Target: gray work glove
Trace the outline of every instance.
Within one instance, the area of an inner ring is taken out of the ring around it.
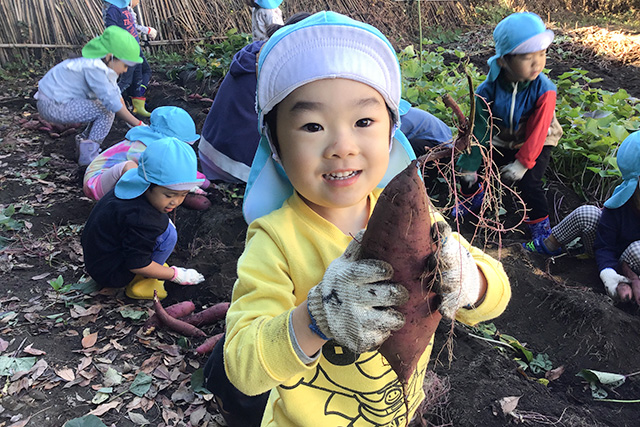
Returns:
[[[408,291],[401,285],[389,282],[393,274],[393,267],[384,261],[369,259],[360,259],[360,241],[364,231],[361,231],[348,246],[343,255],[332,262],[327,269],[321,282],[310,290],[307,298],[308,308],[312,321],[310,328],[323,339],[332,339],[357,354],[377,348],[387,339],[391,332],[399,329],[405,324],[404,315],[391,307],[404,304],[408,299]]]
[[[441,296],[442,300],[439,310],[444,318],[453,319],[460,308],[472,305],[478,300],[481,286],[480,275],[476,263],[469,251],[457,240],[451,236],[451,228],[445,221],[440,221],[433,224],[432,231],[434,239],[440,242],[441,246],[436,255],[437,260],[436,281],[435,292]]]
[[[525,174],[529,170],[518,160],[514,160],[514,161],[500,168],[500,175],[503,180],[511,182],[515,182],[521,180]]]

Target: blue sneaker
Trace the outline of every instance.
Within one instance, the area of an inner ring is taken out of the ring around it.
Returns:
[[[554,251],[549,250],[549,249],[544,242],[544,239],[537,238],[527,243],[522,243],[523,248],[527,251],[541,254],[547,256],[551,257],[559,255],[563,253],[563,249],[559,248]]]
[[[542,240],[546,239],[551,233],[551,229],[550,222],[548,216],[543,219],[536,220],[533,224],[532,222],[528,222],[527,224],[529,228],[532,239],[535,240],[539,239]]]
[[[483,201],[485,192],[481,184],[479,188],[473,195],[468,196],[463,194],[464,198],[457,203],[452,209],[451,214],[454,218],[459,216],[463,217],[471,212],[477,212],[481,208]]]

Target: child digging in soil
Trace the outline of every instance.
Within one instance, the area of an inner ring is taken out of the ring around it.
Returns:
[[[619,299],[624,302],[633,301],[640,305],[640,247],[640,131],[636,131],[627,137],[620,146],[617,153],[617,162],[623,181],[614,191],[613,195],[605,202],[602,210],[590,204],[577,208],[551,230],[551,234],[546,239],[538,238],[523,245],[526,250],[549,256],[557,256],[564,252],[563,247],[580,236],[586,254],[595,256],[601,279],[609,296]]]
[[[157,30],[152,27],[143,26],[138,24],[136,15],[133,10],[140,2],[140,0],[103,0],[103,18],[105,27],[113,26],[117,26],[126,30],[140,43],[140,32],[144,33],[152,40],[157,37]],[[146,101],[145,93],[152,74],[150,67],[140,47],[140,56],[143,61],[130,69],[120,77],[118,84],[124,97],[129,97],[133,108],[133,113],[143,117],[150,117],[150,113],[146,109],[145,103]]]
[[[102,287],[125,288],[126,296],[136,299],[152,299],[156,290],[160,299],[167,297],[163,281],[168,280],[183,285],[194,285],[203,281],[204,277],[195,270],[172,266],[165,264],[177,241],[177,231],[167,215],[182,203],[189,190],[202,182],[196,175],[197,160],[194,151],[189,145],[174,138],[163,138],[147,147],[140,158],[139,166],[126,172],[117,183],[94,207],[85,225],[81,238],[86,269],[90,276]]]
[[[411,147],[393,136],[398,124],[401,81],[399,65],[391,44],[376,28],[332,12],[320,12],[294,25],[283,27],[264,45],[258,64],[257,108],[262,131],[260,144],[249,179],[244,208],[247,217],[259,217],[249,225],[245,249],[238,263],[238,275],[226,321],[226,338],[217,344],[205,366],[208,390],[212,391],[229,426],[278,426],[405,425],[424,397],[422,385],[432,345],[424,351],[405,396],[400,381],[377,349],[393,331],[401,328],[405,320],[393,307],[407,300],[403,285],[389,282],[394,269],[383,261],[350,259],[349,254],[359,250],[360,242],[353,238],[367,223],[382,190],[376,187],[389,172],[392,177],[399,170],[389,161]],[[444,245],[458,255],[446,259],[457,272],[451,283],[452,306],[459,320],[472,324],[500,315],[511,295],[508,280],[500,264],[452,232]],[[261,209],[266,198],[271,197],[272,213]],[[432,220],[443,220],[438,213]]]
[[[76,137],[76,152],[78,164],[85,167],[98,155],[100,145],[110,131],[115,115],[132,127],[144,124],[128,111],[121,96],[117,83],[118,76],[126,71],[129,66],[133,66],[142,62],[138,43],[128,32],[117,27],[109,27],[99,36],[88,42],[82,49],[82,57],[65,60],[48,71],[38,84],[38,90],[35,95],[38,110],[42,118],[50,122],[63,124],[76,123],[88,123],[86,129]]]
[[[128,131],[124,140],[112,146],[100,154],[90,163],[85,172],[83,183],[83,190],[85,195],[94,200],[99,200],[114,187],[121,176],[131,169],[138,167],[139,158],[146,148],[158,140],[168,137],[172,137],[191,145],[199,138],[194,121],[186,111],[178,107],[168,106],[155,108],[151,116],[149,126],[139,126]],[[200,188],[207,188],[210,183],[202,173],[198,172],[198,178],[204,180]],[[185,203],[191,198],[205,198],[203,194],[188,194]]]
[[[489,140],[494,151],[493,160],[500,169],[500,176],[503,182],[512,183],[519,189],[527,211],[526,222],[533,239],[547,237],[550,230],[548,207],[542,183],[542,179],[550,158],[552,148],[556,146],[562,134],[562,129],[555,116],[556,87],[542,72],[546,63],[546,51],[553,39],[553,31],[547,30],[541,19],[534,12],[513,13],[496,26],[493,34],[497,53],[489,59],[490,70],[486,79],[475,92],[482,98],[476,98],[476,116],[474,134],[479,143],[486,145]],[[461,172],[461,191],[464,198],[453,209],[452,216],[462,216],[481,208],[484,196],[484,187],[476,175],[483,159],[478,146],[473,146],[470,154],[461,155],[457,165]],[[492,124],[497,125],[497,131],[492,134]]]

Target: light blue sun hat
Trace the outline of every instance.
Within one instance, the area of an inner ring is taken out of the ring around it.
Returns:
[[[274,9],[278,7],[279,7],[283,0],[255,0],[255,3],[262,8],[267,9]]]
[[[497,62],[498,59],[508,54],[522,54],[531,53],[546,49],[552,43],[554,36],[553,31],[547,29],[543,21],[537,14],[529,12],[518,12],[510,15],[502,20],[495,28],[493,34],[495,45],[496,54],[487,61],[490,68],[486,81],[493,81],[497,78],[500,72],[500,67]]]
[[[179,191],[190,190],[202,183],[204,179],[197,179],[197,159],[193,148],[187,144],[175,138],[167,137],[156,141],[145,149],[140,158],[138,167],[127,171],[118,181],[115,187],[115,196],[121,199],[132,199],[141,195],[153,184],[166,187],[172,190]]]
[[[196,132],[196,126],[192,118],[184,109],[173,106],[163,106],[155,108],[151,114],[149,126],[138,126],[134,127],[128,131],[125,137],[131,141],[142,141],[146,146],[161,138],[170,137],[176,138],[191,145],[201,137]]]
[[[109,3],[119,8],[124,8],[130,5],[131,0],[105,0]]]
[[[269,132],[264,122],[265,115],[297,88],[314,81],[330,78],[341,78],[353,80],[369,85],[380,93],[392,113],[394,128],[398,130],[400,121],[399,107],[401,91],[400,67],[393,47],[382,33],[372,26],[333,12],[319,12],[295,24],[285,26],[272,35],[262,49],[258,64],[257,100],[256,104],[261,138],[251,168],[244,196],[243,213],[248,223],[281,207],[285,200],[293,194],[293,188],[269,140]],[[402,132],[395,130],[391,143],[389,168],[378,187],[383,187],[415,158],[414,151]]]
[[[640,131],[636,131],[628,136],[622,143],[618,149],[617,154],[617,164],[623,178],[623,182],[616,187],[612,195],[604,204],[605,207],[612,209],[618,208],[625,204],[633,195],[638,187],[640,172]]]

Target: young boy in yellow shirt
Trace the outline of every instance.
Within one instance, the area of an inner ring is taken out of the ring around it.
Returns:
[[[226,338],[212,352],[205,368],[208,388],[213,392],[229,426],[281,426],[406,425],[424,397],[422,386],[432,345],[427,347],[409,384],[406,406],[399,380],[377,348],[405,322],[401,314],[393,308],[407,299],[403,285],[389,282],[394,270],[387,263],[350,257],[360,246],[355,236],[367,223],[382,189],[375,187],[388,181],[413,154],[405,138],[394,132],[399,124],[400,70],[392,45],[376,28],[332,12],[320,12],[298,23],[278,30],[265,45],[259,58],[257,100],[262,137],[248,181],[243,209],[249,225],[245,250],[238,263],[238,276],[226,322]],[[510,298],[509,282],[500,264],[452,233],[445,244],[457,255],[451,264],[462,273],[450,282],[457,318],[471,324],[500,315]],[[273,199],[265,209],[264,200]],[[444,219],[435,213],[434,221]]]

